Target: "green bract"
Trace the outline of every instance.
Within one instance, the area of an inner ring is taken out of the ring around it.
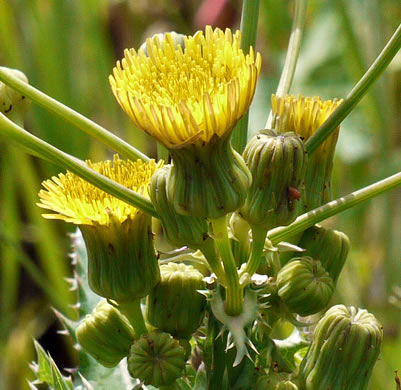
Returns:
[[[164,232],[168,240],[174,245],[178,247],[186,246],[197,249],[203,246],[209,237],[208,232],[208,225],[205,218],[185,216],[177,213],[169,201],[167,197],[168,176],[171,170],[171,166],[166,166],[156,171],[152,178],[150,190],[150,196],[153,204],[161,220]]]
[[[231,146],[229,135],[222,138],[215,136],[208,143],[200,142],[182,148],[169,150],[173,158],[173,165],[168,178],[167,191],[168,198],[172,205],[179,214],[198,217],[217,218],[236,210],[244,203],[251,180],[251,175],[242,158]]]

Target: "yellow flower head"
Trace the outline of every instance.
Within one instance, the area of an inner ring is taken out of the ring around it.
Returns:
[[[169,148],[177,148],[200,141],[207,142],[215,135],[221,137],[231,131],[237,122],[247,111],[253,98],[261,65],[261,58],[259,53],[255,56],[253,49],[246,56],[240,48],[241,35],[239,30],[232,34],[231,29],[221,30],[207,26],[205,32],[199,32],[193,36],[185,37],[185,48],[175,44],[171,34],[166,34],[163,44],[157,35],[146,41],[147,55],[142,49],[137,52],[133,49],[125,50],[125,58],[114,69],[110,81],[113,93],[124,110],[132,119],[136,125],[144,130]]]
[[[55,214],[43,214],[45,218],[62,220],[79,225],[108,225],[115,219],[121,223],[135,216],[139,210],[107,193],[67,170],[67,174],[60,174],[50,180],[46,180],[42,184],[45,189],[39,192],[40,202],[38,206],[55,212]],[[136,192],[148,197],[148,186],[155,170],[163,165],[162,161],[156,164],[154,160],[144,164],[140,159],[135,162],[127,160],[120,160],[117,154],[112,161],[105,161],[97,163],[87,162],[88,166],[97,172],[119,183]]]
[[[281,132],[293,131],[306,140],[312,136],[316,131],[326,120],[331,114],[342,102],[342,100],[336,99],[326,101],[322,101],[320,97],[316,96],[312,97],[308,97],[289,95],[281,97],[272,94],[272,109],[275,125],[275,129]]]

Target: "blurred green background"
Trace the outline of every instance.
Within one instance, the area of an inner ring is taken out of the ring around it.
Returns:
[[[209,24],[213,26],[239,28],[242,1],[207,0],[0,0],[0,65],[21,69],[28,77],[31,84],[116,133],[149,155],[155,156],[155,145],[129,121],[114,100],[108,84],[108,75],[126,47],[139,47],[145,38],[156,33],[174,30],[189,35]],[[0,137],[0,389],[28,389],[26,378],[32,377],[27,363],[34,358],[32,337],[39,338],[45,349],[50,351],[60,365],[66,367],[74,365],[74,351],[66,338],[54,332],[60,328],[50,307],[54,307],[72,316],[74,299],[64,278],[71,276],[68,254],[69,241],[65,224],[42,219],[40,209],[35,206],[41,181],[59,172],[60,168],[32,158]],[[374,313],[384,323],[385,340],[382,353],[374,371],[371,389],[395,389],[394,370],[401,369],[401,306],[388,303],[394,287],[401,284],[401,190],[397,190],[330,219],[327,224],[345,232],[351,238],[352,248],[333,303],[341,302],[365,308]],[[353,0],[319,1],[309,1],[305,32],[292,92],[305,95],[319,95],[325,98],[344,97],[378,54],[401,20],[401,3],[397,0]],[[401,57],[399,53],[385,74],[342,125],[335,163],[332,194],[337,197],[401,170]],[[293,1],[261,0],[257,49],[263,56],[263,68],[250,116],[250,132],[263,128],[270,109],[270,95],[275,91],[289,39]],[[110,151],[75,128],[33,104],[26,122],[27,129],[61,149],[80,158],[97,161],[111,155]]]

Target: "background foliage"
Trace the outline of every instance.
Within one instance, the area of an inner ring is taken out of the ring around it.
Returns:
[[[174,30],[188,35],[207,24],[223,27],[239,27],[241,2],[221,0],[83,0],[0,0],[0,64],[26,72],[31,84],[115,132],[149,155],[155,156],[155,145],[128,120],[114,100],[107,79],[117,59],[121,58],[125,47],[139,47],[143,40],[154,33]],[[59,168],[30,157],[0,138],[0,389],[27,389],[26,378],[31,376],[27,362],[33,358],[32,337],[40,338],[40,342],[56,359],[60,366],[73,366],[75,354],[63,338],[54,333],[59,327],[49,305],[72,315],[70,305],[74,299],[64,278],[70,275],[68,258],[69,243],[64,224],[41,219],[40,211],[35,205],[41,180],[57,173]],[[394,388],[393,371],[401,368],[401,310],[388,302],[395,285],[401,285],[401,191],[397,190],[328,220],[327,224],[345,232],[351,239],[352,247],[334,302],[363,307],[374,313],[384,323],[385,339],[381,358],[375,366],[371,389]],[[329,98],[345,96],[380,51],[401,20],[401,4],[396,0],[340,0],[331,2],[310,0],[304,37],[292,92]],[[335,198],[397,172],[401,165],[401,57],[399,53],[379,82],[343,124],[335,161],[333,190]],[[288,42],[291,25],[292,1],[262,0],[257,47],[263,57],[263,68],[250,118],[250,130],[255,131],[264,127],[270,107],[270,95],[276,88]],[[85,135],[34,104],[25,125],[28,129],[59,148],[78,157],[98,161],[112,153]]]

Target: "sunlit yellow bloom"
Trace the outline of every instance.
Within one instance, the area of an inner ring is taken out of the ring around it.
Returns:
[[[146,40],[147,56],[142,49],[137,52],[133,49],[125,50],[125,58],[114,69],[110,81],[113,92],[121,106],[137,125],[169,148],[178,148],[188,144],[192,144],[199,140],[207,143],[215,134],[219,137],[230,133],[237,122],[247,111],[253,98],[261,65],[261,57],[251,49],[247,56],[240,48],[241,35],[239,30],[233,34],[228,28],[224,32],[217,28],[213,30],[209,25],[205,31],[185,38],[185,48],[175,44],[171,35],[167,33],[163,44],[157,35]]]
[[[289,95],[281,97],[272,94],[272,109],[275,125],[275,129],[281,132],[293,131],[305,140],[309,139],[343,101],[342,99],[336,99],[324,101],[318,96],[308,97]],[[332,142],[333,139],[337,140],[338,130],[322,144],[324,145],[328,142]]]
[[[111,222],[111,218],[116,219],[121,223],[137,214],[138,209],[114,197],[74,174],[68,171],[42,183],[45,189],[39,192],[40,202],[37,206],[54,211],[56,214],[43,214],[44,218],[59,219],[79,225],[107,225]],[[121,160],[115,155],[113,161],[105,161],[97,163],[87,162],[88,166],[97,172],[119,183],[136,192],[148,197],[148,185],[155,170],[163,164],[152,161],[145,163],[140,160],[136,162]]]
[[[342,100],[336,99],[324,101],[319,97],[308,97],[288,95],[281,97],[272,95],[273,128],[281,132],[292,131],[299,135],[304,141],[308,140],[328,118],[333,112],[342,102]],[[334,155],[339,132],[339,125],[336,130],[318,147],[314,153],[308,156],[308,164],[305,176],[305,195],[303,199],[303,211],[311,210],[331,200],[331,179]]]

